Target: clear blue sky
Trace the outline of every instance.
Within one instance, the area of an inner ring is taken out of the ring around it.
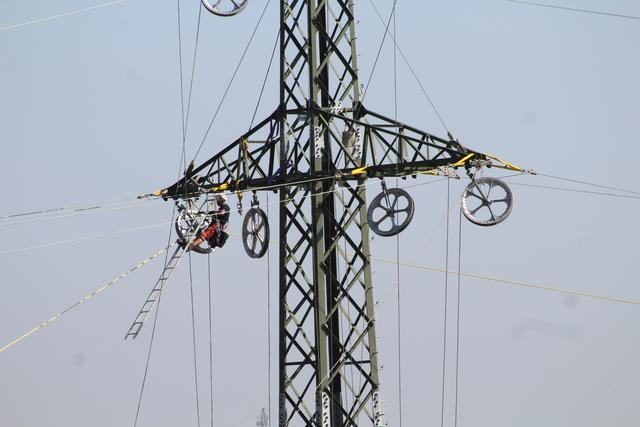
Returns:
[[[125,1],[90,11],[10,29],[2,28],[99,4],[98,0],[22,1],[0,1],[0,168],[5,196],[0,215],[131,198],[171,183],[178,167],[181,138],[176,2]],[[521,5],[501,0],[397,1],[398,41],[453,134],[465,145],[545,173],[640,191],[640,173],[635,164],[640,155],[640,86],[640,21]],[[640,425],[639,306],[597,300],[462,278],[458,425],[475,427],[602,426],[630,427]],[[0,425],[15,427],[47,426],[60,427],[132,425],[150,336],[149,325],[135,343],[121,340],[161,269],[156,261],[0,355]],[[528,176],[509,179],[515,196],[514,212],[502,225],[485,229],[462,223],[462,271],[637,301],[640,293],[637,274],[640,200],[528,187],[519,183],[611,192],[546,178]],[[0,223],[0,347],[163,247],[171,218],[171,203],[151,202],[116,210],[103,209],[91,214],[13,224]],[[260,408],[267,407],[267,261],[248,259],[236,237],[213,256],[215,424],[221,426],[253,426]],[[403,426],[440,425],[442,376],[444,274],[405,268],[401,269]],[[188,270],[186,259],[163,299],[139,426],[196,425]],[[252,0],[245,12],[230,20],[203,14],[186,150],[194,154],[265,2]],[[273,2],[198,160],[206,159],[247,129],[277,31],[278,1]],[[446,183],[435,183],[411,189],[418,208],[411,226],[401,236],[400,260],[444,268]],[[397,308],[395,266],[374,261],[383,396],[390,425],[398,426]],[[209,425],[209,395],[206,258],[193,256],[201,421]],[[399,64],[399,119],[436,134],[446,134],[403,62]],[[361,80],[368,78],[384,30],[368,1],[357,1]],[[393,115],[392,45],[387,43],[365,103],[373,110]],[[456,276],[450,276],[445,425],[453,426]],[[188,87],[199,1],[182,1],[184,80]],[[640,16],[640,3],[629,0],[554,0],[554,4]],[[277,418],[277,257],[274,250],[271,259],[273,414]],[[451,182],[450,268],[457,266],[458,199],[466,180]],[[158,227],[27,251],[6,253],[15,249],[154,225]],[[265,116],[277,106],[277,74],[272,72],[258,116]],[[395,258],[395,239],[374,238],[372,246],[375,257]],[[232,232],[240,231],[241,216],[232,215]],[[375,2],[387,17],[391,0]],[[271,221],[276,224],[277,206],[271,205]]]

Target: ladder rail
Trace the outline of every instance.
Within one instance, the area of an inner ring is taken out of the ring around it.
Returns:
[[[185,252],[183,247],[178,246],[175,250],[153,287],[131,325],[127,333],[124,338],[125,340],[131,336],[133,340],[137,337],[145,322],[149,314],[153,309],[158,301],[167,283],[170,279]]]

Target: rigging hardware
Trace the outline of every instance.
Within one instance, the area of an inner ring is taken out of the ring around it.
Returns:
[[[367,219],[370,229],[375,233],[381,236],[387,237],[396,235],[403,231],[410,223],[413,217],[415,210],[415,204],[413,198],[405,190],[398,188],[387,189],[383,181],[383,191],[376,196],[372,201],[367,212]]]
[[[264,256],[269,246],[270,232],[268,218],[264,211],[260,208],[256,195],[254,194],[251,206],[244,219],[242,230],[243,243],[246,253],[252,258],[260,258]]]
[[[496,178],[488,177],[483,177],[478,179],[472,178],[471,182],[465,189],[462,196],[462,210],[465,217],[474,224],[482,226],[492,226],[498,224],[506,219],[511,212],[513,204],[513,198],[511,190],[503,181]]]
[[[212,218],[207,213],[197,209],[193,200],[189,199],[183,204],[177,202],[176,205],[179,213],[175,221],[175,228],[179,238],[183,242],[188,242],[192,241],[199,230],[204,230],[211,224]],[[197,253],[204,254],[208,254],[212,252],[212,247],[204,248],[200,246],[196,246],[190,249]]]
[[[226,17],[235,15],[243,11],[248,4],[249,0],[243,0],[239,1],[235,0],[219,0],[215,1],[209,0],[202,0],[202,4],[204,5],[207,10],[216,15]]]

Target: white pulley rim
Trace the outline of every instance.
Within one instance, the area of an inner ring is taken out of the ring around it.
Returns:
[[[499,224],[503,221],[510,215],[513,205],[513,196],[511,191],[507,184],[497,178],[487,177],[475,179],[465,188],[462,196],[461,205],[462,211],[465,217],[471,222],[480,226],[491,226]]]
[[[202,0],[202,4],[204,5],[207,10],[216,15],[226,17],[235,15],[243,11],[248,4],[249,0]]]

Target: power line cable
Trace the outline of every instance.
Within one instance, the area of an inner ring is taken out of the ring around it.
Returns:
[[[45,248],[90,240],[132,232],[152,229],[164,226],[172,223],[163,223],[140,227],[93,235],[72,239],[47,243],[26,247],[18,248],[0,252],[0,256],[8,255],[32,250]]]
[[[583,190],[561,187],[552,186],[548,186],[532,184],[509,182],[510,185],[529,187],[536,188],[556,190],[568,192],[580,193],[612,197],[632,199],[640,199],[640,196],[636,196],[620,194],[602,192]]]
[[[0,349],[0,353],[7,350],[34,333],[46,327],[66,314],[108,288],[117,282],[128,276],[128,275],[144,266],[168,250],[170,247],[165,247],[139,263],[125,272],[108,282],[102,285],[85,296],[77,302],[55,314],[48,319],[12,341],[1,348]]]
[[[279,30],[276,35],[276,39],[274,44],[269,62],[262,84],[257,103],[252,116],[249,128],[250,129],[252,128],[258,111],[258,109],[262,99],[266,85],[270,71],[272,66],[280,35]]]
[[[619,14],[599,11],[584,9],[574,8],[562,6],[543,3],[532,2],[519,0],[504,0],[509,2],[522,4],[534,6],[573,11],[592,14],[602,15],[614,17],[625,18],[629,19],[640,20],[640,17],[636,16]]]
[[[13,29],[37,23],[53,20],[59,18],[73,15],[113,5],[123,2],[127,0],[117,0],[111,2],[89,7],[78,9],[71,11],[43,18],[33,20],[0,28],[0,31],[4,31]]]
[[[193,285],[192,262],[191,252],[188,252],[189,264],[190,302],[191,311],[192,331],[193,355],[194,377],[195,392],[196,408],[196,415],[197,423],[198,427],[200,427],[199,393],[198,380],[197,358],[196,337],[195,312],[194,296]]]
[[[228,94],[232,84],[242,64],[252,42],[260,25],[271,0],[268,0],[263,9],[258,21],[253,30],[248,42],[247,43],[228,84],[211,120],[193,159],[196,159],[203,146],[205,141],[211,130],[213,125]]]
[[[600,184],[586,181],[552,175],[536,172],[536,175],[549,178],[580,184],[611,190],[629,193],[631,194],[640,195],[640,192],[622,188],[605,185]]]

